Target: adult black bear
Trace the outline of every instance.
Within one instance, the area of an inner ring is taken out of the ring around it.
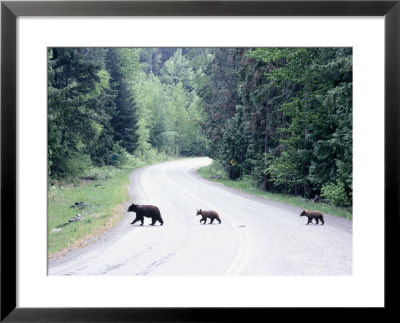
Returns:
[[[157,206],[149,205],[137,205],[133,204],[128,208],[127,212],[134,212],[136,213],[136,217],[131,224],[133,224],[140,220],[142,226],[145,218],[143,217],[147,217],[152,219],[152,221],[151,225],[154,225],[157,221],[161,223],[161,225],[163,225],[163,221],[161,217],[160,211]]]
[[[322,226],[324,223],[324,221],[322,213],[318,211],[315,211],[303,210],[300,216],[307,216],[308,218],[308,222],[306,223],[307,225],[311,223],[312,223],[312,219],[315,219],[316,223],[314,224],[318,224],[320,219],[321,221]]]
[[[214,219],[218,219],[217,220],[220,224],[221,222],[220,218],[217,212],[213,211],[203,211],[200,209],[201,210],[197,210],[196,215],[201,215],[202,217],[200,221],[200,223],[203,222],[203,224],[206,224],[207,218],[210,218],[210,224],[212,224],[214,220]]]

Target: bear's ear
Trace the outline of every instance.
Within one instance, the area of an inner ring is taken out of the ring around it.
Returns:
[[[203,211],[201,210],[200,208],[199,212]]]

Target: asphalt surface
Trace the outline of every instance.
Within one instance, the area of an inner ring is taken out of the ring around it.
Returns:
[[[250,195],[203,179],[196,173],[196,169],[209,164],[211,160],[205,157],[162,163],[135,170],[130,177],[129,193],[134,204],[150,204],[158,206],[165,224],[152,226],[150,218],[145,218],[143,226],[130,224],[135,217],[134,213],[126,212],[121,220],[114,228],[86,247],[69,252],[63,257],[48,261],[48,275],[191,275],[195,276],[206,275],[352,275],[352,222],[346,219],[324,214],[325,225],[305,224],[308,219],[299,216],[301,209]],[[219,214],[223,223],[200,224],[200,216],[196,216],[196,209],[216,210]]]

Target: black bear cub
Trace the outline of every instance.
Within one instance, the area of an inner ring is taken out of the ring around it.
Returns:
[[[201,209],[196,211],[196,216],[201,215],[202,217],[200,221],[200,223],[203,222],[203,224],[206,224],[207,218],[210,218],[210,224],[212,224],[215,219],[220,223],[221,223],[220,217],[219,216],[217,212],[213,211],[202,211]]]
[[[136,217],[131,224],[133,224],[139,221],[142,223],[139,225],[143,225],[144,220],[144,216],[152,219],[152,221],[151,225],[154,225],[157,221],[161,223],[161,225],[163,225],[163,221],[161,217],[160,211],[157,206],[149,205],[137,205],[133,204],[128,208],[127,212],[134,212],[136,213]]]
[[[307,216],[308,218],[308,222],[306,223],[307,225],[311,223],[312,223],[312,219],[315,219],[316,223],[314,224],[318,224],[320,219],[321,223],[322,226],[324,223],[324,221],[322,213],[318,211],[315,211],[303,210],[300,216]]]

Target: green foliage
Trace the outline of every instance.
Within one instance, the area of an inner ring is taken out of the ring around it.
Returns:
[[[111,131],[109,122],[111,113],[113,109],[112,97],[108,87],[109,74],[101,69],[101,65],[88,59],[88,55],[92,53],[92,50],[69,48],[53,48],[48,50],[48,154],[49,158],[48,169],[49,175],[56,178],[75,176],[86,167],[90,167],[92,162],[100,163],[105,153],[104,147],[111,146],[110,135]],[[98,140],[104,140],[101,147]]]
[[[290,205],[292,205],[304,209],[315,209],[315,203],[301,197],[285,194],[268,192],[254,185],[254,183],[251,178],[245,177],[238,180],[232,180],[225,178],[218,178],[212,175],[210,169],[216,161],[214,159],[212,164],[198,169],[199,175],[205,178],[219,183],[232,188],[256,195],[260,197]],[[351,220],[352,218],[352,212],[347,208],[337,207],[331,204],[325,203],[318,203],[318,209],[325,214],[347,218]]]
[[[50,257],[63,250],[83,245],[89,242],[91,238],[100,234],[112,227],[122,216],[126,209],[122,203],[126,202],[129,198],[127,187],[129,180],[129,175],[134,168],[141,167],[153,163],[165,161],[171,158],[163,154],[158,154],[153,149],[147,160],[136,158],[129,155],[128,162],[122,167],[110,166],[94,167],[96,166],[86,167],[84,172],[79,174],[85,178],[72,184],[60,183],[57,185],[49,185],[48,198],[48,256]],[[78,213],[82,215],[82,221],[76,222],[63,226],[70,218],[74,217]],[[89,205],[87,208],[79,209],[72,207],[76,201],[83,201]],[[113,148],[117,151],[125,151],[119,149],[117,145]]]
[[[320,193],[322,187],[327,184],[339,180],[343,183],[346,195],[351,202],[352,180],[352,50],[348,48],[266,48],[244,49],[221,48],[213,50],[213,59],[207,67],[208,82],[200,92],[203,100],[206,116],[203,129],[211,140],[210,150],[211,155],[223,161],[229,166],[229,161],[233,159],[237,162],[231,170],[230,179],[240,178],[249,175],[265,189],[310,197]]]
[[[159,152],[154,148],[150,148],[147,150],[142,154],[139,154],[134,157],[138,158],[135,160],[135,164],[140,163],[138,164],[145,163],[150,163],[161,162],[169,159],[170,158],[167,154],[163,152]]]
[[[238,180],[241,182],[247,187],[252,188],[257,188],[258,184],[256,180],[250,175],[242,175],[240,179]]]
[[[95,168],[130,165],[135,162],[152,160],[160,154],[175,156],[193,156],[208,155],[220,161],[218,175],[250,183],[265,190],[288,193],[310,198],[320,194],[330,183],[339,183],[350,205],[352,201],[352,48],[107,48],[50,48],[48,52],[48,175],[53,178],[74,177]]]
[[[210,166],[210,171],[211,177],[224,178],[228,178],[228,176],[225,168],[221,162],[222,161],[214,160]]]
[[[347,207],[351,205],[350,201],[349,200],[345,191],[344,185],[342,182],[338,181],[335,185],[335,183],[329,183],[329,184],[322,187],[321,192],[321,196],[325,197],[327,199],[332,203],[337,206],[343,207]]]
[[[161,77],[157,77],[151,72],[148,76],[144,73],[140,74],[139,81],[133,86],[136,106],[139,118],[137,130],[138,140],[138,145],[136,154],[142,155],[152,147],[156,148],[160,152],[164,152],[174,156],[181,155],[187,156],[204,154],[207,147],[207,140],[202,131],[200,124],[204,116],[202,108],[202,101],[193,91],[189,91],[191,79],[185,71],[192,71],[188,64],[188,60],[182,56],[182,50],[177,50],[175,54],[166,62],[161,72]]]
[[[294,160],[292,160],[292,155],[287,152],[282,152],[280,156],[278,157],[272,155],[267,158],[266,166],[264,173],[270,176],[270,180],[277,186],[285,186],[285,192],[292,189],[296,183],[298,179],[298,175],[297,166]]]
[[[99,177],[102,182],[85,182],[75,185],[51,186],[48,193],[48,252],[49,257],[62,250],[73,247],[113,226],[118,219],[123,215],[114,208],[119,204],[125,202],[128,198],[126,186],[129,180],[127,171],[117,171],[113,170],[113,177]],[[76,201],[83,201],[90,206],[82,210],[71,207]],[[84,220],[63,226],[70,218],[74,217],[78,212]]]
[[[116,141],[113,145],[112,149],[107,156],[107,165],[113,165],[118,167],[122,167],[123,165],[127,164],[130,158],[130,154],[117,142]]]
[[[160,72],[161,74],[161,79],[163,83],[170,84],[176,84],[181,83],[187,90],[191,90],[193,87],[193,83],[194,73],[191,67],[190,68],[190,63],[188,59],[182,54],[182,49],[178,47],[173,56],[169,60],[165,62]]]
[[[140,70],[139,53],[139,49],[121,48],[109,48],[105,59],[106,67],[109,72],[111,77],[110,82],[110,87],[116,95],[114,100],[115,106],[115,112],[112,116],[111,122],[114,132],[114,141],[118,141],[132,155],[137,147],[138,136],[137,131],[137,125],[138,121],[137,110],[134,101],[132,86]]]

